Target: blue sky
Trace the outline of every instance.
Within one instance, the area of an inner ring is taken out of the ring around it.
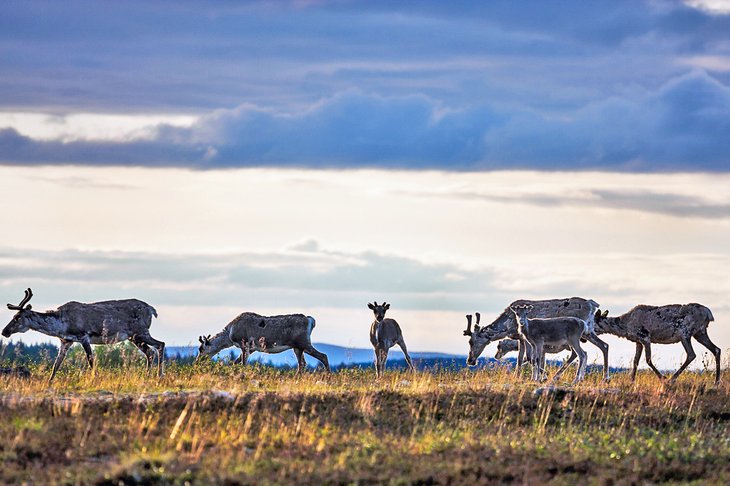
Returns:
[[[88,301],[132,297],[146,299],[159,310],[159,337],[175,345],[197,341],[197,334],[211,334],[243,310],[272,314],[301,311],[318,317],[315,341],[368,347],[369,300],[389,300],[412,349],[465,353],[464,314],[479,311],[489,320],[515,299],[584,296],[619,314],[640,303],[701,302],[711,307],[718,321],[709,331],[723,349],[730,347],[730,303],[730,105],[730,2],[721,0],[516,2],[276,1],[245,2],[147,1],[12,1],[0,5],[0,218],[13,223],[0,242],[0,295],[14,303],[30,285],[36,308],[52,308],[70,300]],[[629,363],[634,347],[618,339],[611,342],[616,364]],[[657,357],[665,367],[677,366],[683,350],[677,345]]]

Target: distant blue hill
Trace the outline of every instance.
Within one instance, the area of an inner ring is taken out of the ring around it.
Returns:
[[[327,355],[330,365],[334,367],[364,365],[372,365],[374,358],[374,351],[370,349],[345,347],[341,346],[321,343],[313,343],[314,347]],[[275,366],[296,366],[297,362],[293,351],[289,350],[278,354],[270,354],[255,352],[249,358],[248,363],[256,362]],[[451,361],[465,363],[466,356],[460,355],[436,352],[416,352],[408,351],[414,361],[420,360]],[[165,355],[170,358],[189,358],[197,355],[197,346],[167,346]],[[234,359],[240,355],[240,349],[232,347],[222,351],[214,358],[218,359]],[[405,362],[404,355],[399,349],[393,348],[389,353],[389,364],[397,365],[396,362],[401,361]],[[314,358],[304,355],[308,366],[316,367],[319,362]]]
[[[314,347],[327,355],[330,365],[333,369],[342,368],[366,368],[373,367],[374,353],[372,349],[346,347],[321,343],[313,343]],[[409,352],[416,368],[420,370],[457,369],[466,368],[466,356],[462,355],[436,352]],[[249,357],[248,363],[259,363],[263,365],[294,368],[297,364],[294,352],[290,350],[277,354],[255,353]],[[188,359],[197,356],[197,346],[168,346],[166,350],[166,357],[174,359]],[[516,365],[516,358],[512,357],[497,360],[492,357],[479,357],[476,368],[507,366],[512,369]],[[403,353],[398,349],[394,348],[389,351],[388,369],[406,369],[406,364]],[[240,355],[240,350],[236,348],[229,348],[218,354],[215,359],[232,360]],[[602,372],[602,365],[589,364],[586,372],[595,373]],[[320,363],[315,359],[305,355],[307,366],[316,367]],[[562,364],[562,360],[548,360],[547,364],[551,366],[558,366]],[[610,373],[625,371],[625,368],[615,367],[610,367]],[[575,363],[567,373],[574,373]]]

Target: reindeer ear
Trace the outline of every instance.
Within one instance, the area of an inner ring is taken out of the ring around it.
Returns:
[[[30,304],[28,304],[25,308],[25,310],[30,310],[32,309],[32,305]]]
[[[602,317],[607,317],[609,312],[608,310],[605,310],[602,315]]]
[[[374,310],[374,305],[370,303],[368,303],[368,307],[369,309]]]
[[[384,309],[387,310],[390,308],[390,304],[384,304]]]

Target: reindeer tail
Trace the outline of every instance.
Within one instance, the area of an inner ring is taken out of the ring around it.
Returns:
[[[702,307],[706,313],[707,318],[710,322],[714,321],[714,317],[711,311],[708,307],[704,306],[702,306]]]

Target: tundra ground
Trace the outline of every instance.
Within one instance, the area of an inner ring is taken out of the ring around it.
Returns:
[[[319,371],[296,376],[293,371],[254,366],[244,368],[211,362],[200,366],[170,364],[162,380],[146,375],[142,367],[99,368],[94,375],[81,366],[67,365],[50,388],[46,384],[45,366],[34,370],[32,379],[0,377],[0,483],[71,484],[153,484],[394,483],[398,484],[543,483],[553,484],[730,483],[730,373],[724,372],[722,384],[713,387],[710,373],[686,373],[674,384],[661,383],[651,372],[641,372],[633,385],[623,372],[606,385],[595,372],[581,384],[547,391],[504,368],[437,372],[388,372],[376,383],[373,370],[344,370],[329,374]]]

